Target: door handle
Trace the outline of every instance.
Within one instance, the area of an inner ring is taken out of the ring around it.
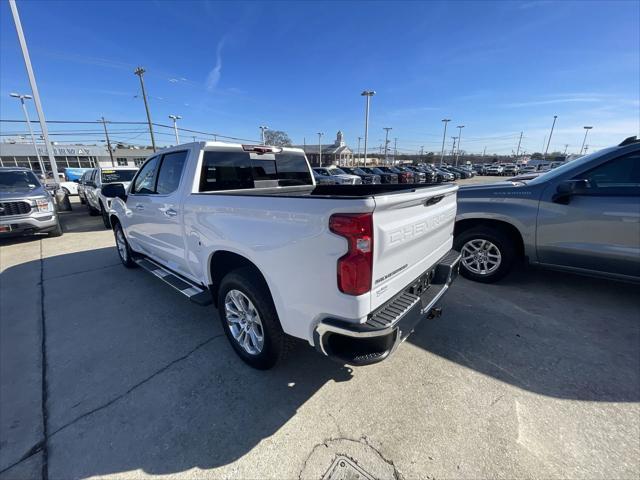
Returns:
[[[171,208],[167,208],[169,209],[164,210],[164,214],[169,217],[173,217],[177,216],[177,211]]]
[[[144,205],[143,205],[139,203],[135,205],[135,209],[139,211],[145,210],[144,209]]]

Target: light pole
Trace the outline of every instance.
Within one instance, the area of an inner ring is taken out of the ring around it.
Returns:
[[[522,137],[523,137],[523,132],[521,131],[520,135],[516,152],[516,163],[519,156],[520,149]]]
[[[394,139],[394,149],[393,158],[393,162],[394,166],[396,164],[397,150],[397,142],[398,138],[396,136]]]
[[[389,130],[392,130],[392,127],[383,127],[386,133],[385,134],[385,141],[384,152],[385,164],[388,164],[388,145],[389,141],[388,140],[388,136]]]
[[[453,141],[451,153],[452,158],[453,157],[456,151],[456,140],[459,138],[456,136],[452,136],[454,137],[451,137]]]
[[[45,169],[37,147],[36,141],[30,122],[27,109],[24,100],[34,98],[30,95],[24,94],[10,93],[10,97],[19,98],[21,103],[21,104],[29,131],[37,158],[42,174],[46,174]]]
[[[457,128],[459,129],[458,144],[455,162],[456,167],[458,164],[458,160],[460,152],[461,136],[462,127],[463,128],[466,126],[462,125],[458,125]]]
[[[107,145],[112,166],[115,166],[112,149],[111,147],[110,140],[107,129],[106,124],[107,123],[103,116],[97,121],[99,121],[103,124]]]
[[[259,127],[261,131],[261,136],[262,144],[265,145],[265,131],[269,129],[269,127],[267,126],[259,126]]]
[[[176,145],[180,144],[179,135],[177,127],[177,120],[182,119],[182,117],[178,115],[168,115],[168,116],[173,122],[174,130],[176,141]]]
[[[376,92],[371,90],[366,90],[361,93],[361,95],[366,97],[365,123],[364,149],[364,158],[363,163],[366,168],[367,162],[367,156],[368,134],[368,127],[369,117],[370,101],[371,97],[375,95]]]
[[[53,175],[53,181],[56,186],[59,184],[59,178],[57,166],[53,150],[49,139],[46,121],[41,104],[39,93],[30,59],[28,50],[15,0],[9,0],[9,2],[24,60],[32,92],[34,102],[40,123],[42,134],[49,159]],[[64,208],[59,203],[59,207]]]
[[[587,137],[589,130],[593,128],[593,126],[585,126],[583,127],[585,130],[585,134],[582,145],[580,150],[580,154],[581,156],[584,149]]]
[[[317,133],[318,137],[319,155],[319,167],[323,166],[322,165],[322,151],[321,138],[324,134],[321,132],[319,132]]]
[[[543,160],[546,160],[546,155],[547,157],[548,150],[552,137],[556,121],[557,117],[557,115],[554,115],[554,119],[552,125],[549,137],[545,151],[543,156]]]
[[[452,120],[450,119],[443,119],[442,121],[444,124],[444,129],[442,147],[440,163],[440,166],[442,166],[443,162],[445,147],[446,134],[447,128],[447,124]]]
[[[566,155],[568,148],[569,144],[565,144],[564,156],[566,156]]]
[[[154,137],[151,118],[144,84],[143,77],[145,70],[143,67],[137,67],[133,74],[139,76],[143,99],[145,107],[148,123],[150,135],[152,146],[154,153],[156,150],[155,138]]]
[[[358,141],[357,157],[357,165],[359,165],[360,159],[360,145],[362,137],[357,137]]]

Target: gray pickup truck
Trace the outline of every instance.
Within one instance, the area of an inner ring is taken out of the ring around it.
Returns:
[[[467,186],[459,188],[454,247],[462,253],[461,274],[473,280],[488,283],[497,281],[507,274],[517,261],[523,259],[534,265],[623,280],[640,281],[640,139],[630,137],[617,146],[604,149],[564,164],[530,180],[516,180],[480,185]]]

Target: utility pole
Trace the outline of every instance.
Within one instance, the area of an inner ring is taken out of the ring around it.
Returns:
[[[451,154],[452,159],[454,155],[456,150],[456,140],[459,138],[456,136],[452,136],[454,137],[451,137],[453,141],[451,153]]]
[[[153,132],[152,123],[144,84],[143,77],[145,70],[143,67],[137,67],[133,73],[139,77],[143,99],[145,107],[148,123],[153,152],[156,153],[156,147],[155,140]]]
[[[177,120],[182,119],[182,117],[178,115],[169,115],[168,117],[173,121],[174,133],[175,133],[176,145],[180,144],[179,136],[178,131],[177,124]]]
[[[30,57],[20,19],[19,14],[15,0],[9,0],[9,2],[17,34],[21,48],[32,92],[34,102],[38,116],[45,145],[49,159],[53,175],[53,181],[56,186],[59,184],[59,176],[56,162],[53,150],[49,139],[48,130],[40,99],[39,93],[31,63]]]
[[[19,98],[21,102],[21,104],[26,121],[32,141],[37,158],[42,174],[46,173],[45,169],[44,164],[38,151],[36,140],[31,125],[30,120],[26,106],[24,100],[34,98],[30,95],[13,93],[10,93],[10,97]]]
[[[482,155],[481,160],[485,160],[484,159],[486,152],[486,145],[483,150],[483,154]]]
[[[394,165],[396,163],[397,151],[397,142],[398,138],[396,136],[394,139],[394,148],[393,161]]]
[[[392,130],[392,127],[383,127],[386,133],[385,134],[385,139],[384,154],[385,164],[389,164],[388,157],[388,142],[389,144],[388,136],[389,130]]]
[[[569,144],[565,144],[564,156],[565,154],[565,157],[568,149]]]
[[[523,132],[521,131],[520,135],[516,152],[516,160],[518,159],[520,150],[521,142],[523,136]]]
[[[421,163],[423,161],[424,153],[424,146],[421,146],[420,153],[420,159]]]
[[[360,161],[360,144],[362,137],[357,137],[358,141],[357,157],[357,165],[359,165]]]
[[[458,143],[456,156],[455,160],[455,164],[457,167],[460,152],[461,136],[462,127],[463,128],[466,126],[462,125],[458,125],[457,127],[459,130]]]
[[[319,155],[319,166],[322,167],[322,148],[321,139],[324,134],[322,133],[324,132],[319,132],[317,133],[318,137]]]
[[[445,141],[446,137],[447,125],[451,120],[452,119],[446,119],[446,118],[441,121],[444,123],[444,129],[442,147],[440,163],[440,166],[442,166],[444,157],[445,147]]]
[[[554,115],[554,119],[552,125],[549,137],[545,151],[543,156],[543,160],[546,160],[546,155],[547,157],[548,150],[552,137],[556,121],[557,117],[557,115]]]
[[[585,126],[583,127],[585,130],[585,134],[582,145],[580,150],[580,154],[581,156],[584,149],[587,137],[589,130],[593,128],[592,126]],[[586,154],[586,151],[585,152]]]
[[[365,125],[364,148],[364,165],[366,168],[367,162],[367,156],[368,134],[369,113],[370,107],[370,98],[376,94],[376,92],[371,90],[366,90],[361,93],[361,96],[366,96]]]
[[[261,131],[261,137],[262,145],[265,145],[265,131],[269,129],[269,127],[267,126],[259,126],[259,127]]]
[[[103,124],[107,145],[112,166],[115,166],[112,149],[111,147],[110,140],[107,129],[106,124],[107,123],[103,116],[102,116],[99,121]]]

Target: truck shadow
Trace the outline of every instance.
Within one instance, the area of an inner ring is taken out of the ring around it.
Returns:
[[[443,303],[443,316],[437,320],[422,323],[407,341],[430,352],[504,382],[541,395],[574,400],[612,402],[640,402],[640,303],[636,285],[615,282],[550,271],[524,269],[511,274],[498,285],[483,285],[460,277],[448,293]]]
[[[351,369],[323,358],[304,341],[295,346],[289,360],[274,370],[263,372],[249,368],[237,358],[224,335],[214,306],[196,306],[140,269],[128,270],[120,266],[115,248],[105,248],[44,258],[9,267],[2,275],[4,310],[1,320],[3,335],[3,358],[12,357],[12,364],[24,364],[22,371],[3,371],[3,387],[20,388],[20,378],[40,378],[41,362],[26,361],[35,355],[26,355],[17,338],[24,335],[32,337],[31,345],[40,345],[40,267],[44,284],[44,311],[46,354],[49,473],[50,478],[77,478],[139,470],[154,474],[167,474],[197,468],[207,469],[226,465],[243,456],[290,422],[301,406],[308,402],[325,383],[350,381]],[[41,390],[32,385],[17,394],[32,403],[40,398]],[[1,470],[22,456],[32,445],[19,446],[15,458],[2,460]],[[36,414],[16,419],[39,426],[43,422]],[[15,433],[2,431],[2,439],[9,438],[7,453],[11,451]],[[20,307],[27,300],[38,302],[37,308],[26,310]],[[14,405],[0,405],[6,417],[21,413],[4,410]],[[15,322],[17,314],[21,318],[19,332],[8,325]]]

